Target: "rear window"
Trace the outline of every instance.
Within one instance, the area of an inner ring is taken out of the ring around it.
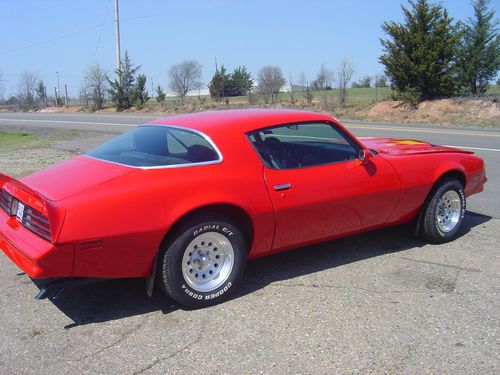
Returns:
[[[197,132],[182,128],[167,126],[140,126],[107,142],[86,154],[89,157],[134,167],[162,167],[182,165],[215,163],[222,160],[219,152],[207,137]]]

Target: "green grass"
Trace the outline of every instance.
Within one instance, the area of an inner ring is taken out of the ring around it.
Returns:
[[[71,129],[63,130],[55,130],[35,132],[21,130],[13,131],[0,130],[0,153],[15,150],[24,149],[49,148],[54,141],[58,141],[71,140],[77,138],[81,133],[80,131]]]
[[[495,95],[496,96],[500,96],[500,86],[498,85],[490,85],[486,93],[486,95],[490,95],[491,96]]]
[[[18,132],[0,131],[0,150],[5,151],[22,148],[40,147],[41,139],[39,135],[33,133],[23,132]]]
[[[347,89],[347,105],[356,107],[368,105],[378,100],[390,99],[391,89],[388,87],[385,88],[351,88]],[[332,104],[338,102],[339,89],[324,91],[312,91],[313,98],[314,102],[323,102],[326,97],[326,101]],[[215,102],[210,96],[206,95],[200,96],[190,96],[185,98],[185,104],[190,104],[194,103],[201,104],[206,103],[206,104]],[[230,104],[240,103],[244,104],[248,104],[248,96],[227,97]],[[165,107],[169,108],[181,106],[176,97],[167,97],[164,103]],[[280,102],[291,102],[291,93],[287,92],[282,92],[277,95]],[[293,96],[295,100],[305,101],[305,92],[294,92]],[[146,105],[153,106],[159,105],[155,99],[150,99]]]

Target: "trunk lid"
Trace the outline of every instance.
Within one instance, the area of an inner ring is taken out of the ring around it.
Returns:
[[[76,194],[123,176],[133,171],[132,168],[109,163],[83,156],[77,157],[27,176],[20,179],[20,181],[31,189],[42,195],[47,199],[53,201],[60,201]]]

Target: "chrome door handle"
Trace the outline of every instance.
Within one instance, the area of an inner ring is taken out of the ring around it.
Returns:
[[[290,189],[292,185],[290,183],[287,183],[283,184],[275,185],[274,188],[276,191],[280,191]]]

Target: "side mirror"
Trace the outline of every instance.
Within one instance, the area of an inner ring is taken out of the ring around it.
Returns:
[[[358,157],[361,162],[362,165],[366,165],[368,163],[369,159],[373,157],[372,153],[368,150],[366,149],[362,149],[359,151],[359,155]]]

